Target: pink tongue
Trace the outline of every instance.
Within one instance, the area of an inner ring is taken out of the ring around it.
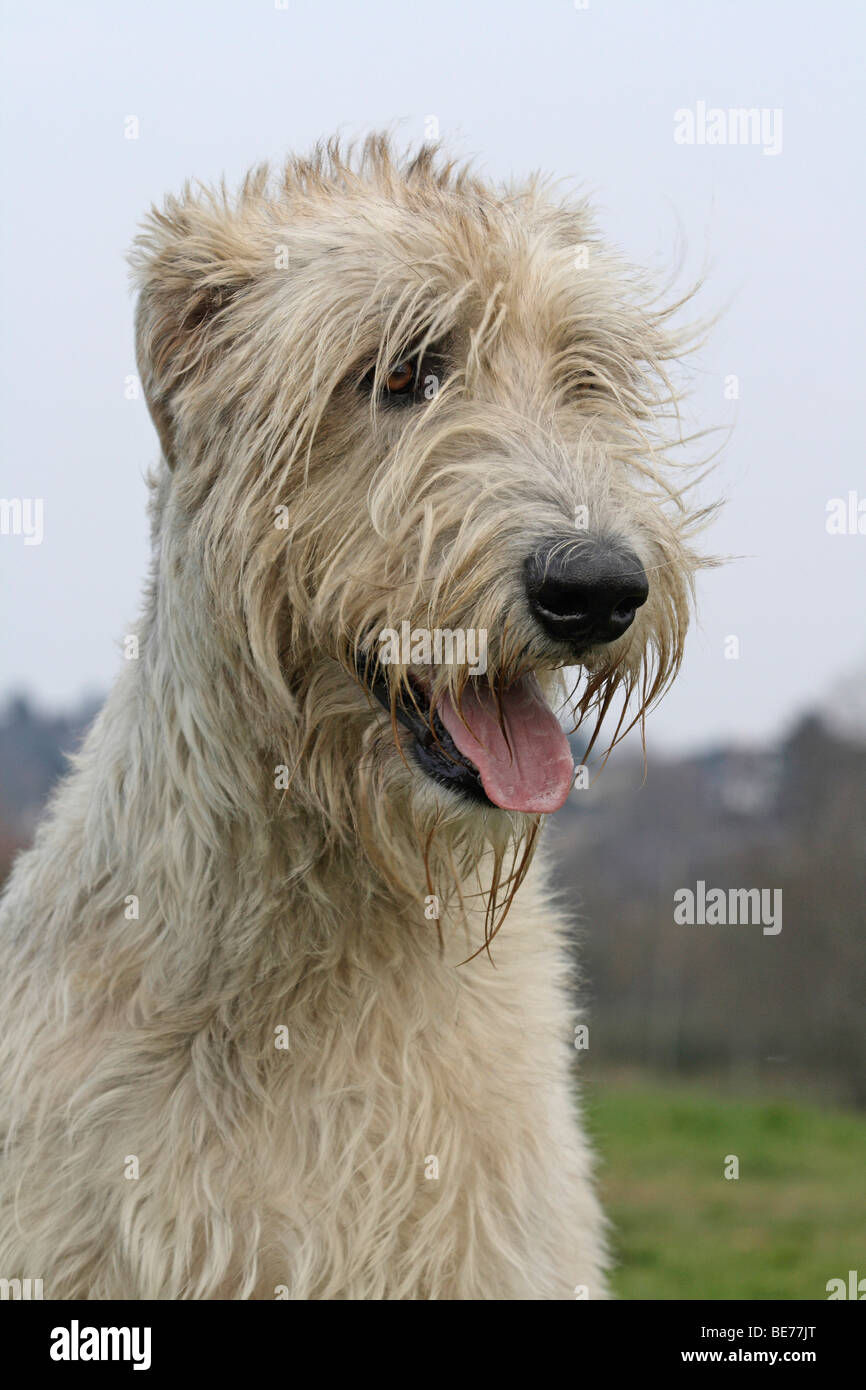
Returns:
[[[464,723],[447,693],[438,705],[437,712],[460,752],[477,767],[487,797],[501,808],[526,812],[553,812],[563,805],[571,788],[574,772],[573,760],[567,739],[542,693],[535,676],[529,673],[513,684],[502,694],[501,711],[508,738],[507,742],[500,727],[496,696],[488,687],[470,686],[464,692],[462,704]]]

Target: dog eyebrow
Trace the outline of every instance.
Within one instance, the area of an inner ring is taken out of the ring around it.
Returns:
[[[404,360],[416,362],[432,356],[446,361],[453,352],[453,345],[448,334],[433,336],[431,332],[432,324],[425,333],[413,333],[410,337],[389,345],[386,339],[380,341],[379,348],[372,360],[369,354],[360,360],[357,369],[351,374],[354,379],[356,375],[359,386],[369,378],[371,386],[375,375],[384,376],[391,367]]]

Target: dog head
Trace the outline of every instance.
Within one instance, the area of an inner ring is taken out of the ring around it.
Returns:
[[[262,169],[249,176],[239,195],[188,191],[153,214],[136,247],[139,367],[165,459],[157,521],[163,563],[185,578],[190,602],[202,605],[225,654],[222,678],[240,684],[245,704],[292,749],[292,798],[321,809],[334,826],[365,813],[414,826],[482,824],[493,838],[505,820],[520,832],[563,802],[572,781],[571,756],[553,710],[563,697],[562,672],[579,668],[578,717],[604,714],[619,690],[639,716],[668,684],[681,659],[696,555],[689,540],[701,518],[688,510],[668,457],[676,402],[666,366],[683,352],[649,286],[598,239],[585,204],[560,200],[540,180],[496,190],[425,148],[415,158],[399,160],[384,138],[373,138],[354,159],[332,146],[291,165],[276,185]]]

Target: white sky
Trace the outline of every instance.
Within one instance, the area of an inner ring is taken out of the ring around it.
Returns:
[[[46,538],[40,547],[0,535],[0,695],[23,687],[51,707],[108,687],[119,660],[119,640],[135,617],[147,553],[142,474],[157,453],[144,402],[124,400],[124,378],[134,370],[131,302],[123,257],[142,212],[189,176],[236,179],[248,165],[306,147],[337,128],[355,134],[398,121],[405,139],[423,138],[425,117],[436,115],[444,140],[495,177],[542,167],[594,190],[606,233],[638,263],[670,263],[680,229],[687,243],[686,277],[711,260],[704,310],[730,305],[703,356],[695,410],[704,422],[736,426],[712,486],[730,499],[709,540],[715,551],[747,557],[700,580],[700,623],[690,639],[683,676],[649,723],[656,746],[686,748],[728,737],[752,741],[776,734],[795,713],[862,660],[866,641],[866,536],[826,534],[826,501],[854,489],[866,499],[862,396],[866,350],[864,324],[863,6],[799,1],[593,0],[581,11],[569,0],[443,0],[431,5],[290,0],[200,0],[26,5],[3,6],[5,37],[0,87],[6,213],[2,231],[2,464],[0,496],[44,498]],[[755,146],[675,145],[674,111],[698,104],[782,109],[782,152],[771,157]],[[723,398],[726,375],[739,376],[740,401]],[[740,660],[724,660],[724,638],[739,636]],[[123,138],[129,114],[141,122],[138,141]]]

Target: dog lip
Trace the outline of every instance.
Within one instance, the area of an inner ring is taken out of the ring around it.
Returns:
[[[495,806],[484,790],[480,773],[473,763],[460,752],[435,710],[432,715],[432,730],[429,724],[425,724],[423,736],[415,736],[412,749],[415,760],[426,774],[438,783],[491,807]]]
[[[430,711],[430,691],[421,678],[410,675],[411,688],[428,704],[425,716],[409,701],[398,699],[393,707],[394,716],[413,736],[412,751],[416,762],[424,773],[438,783],[492,808],[496,809],[484,791],[480,773],[473,763],[460,752],[436,711]],[[390,715],[392,711],[391,691],[386,677],[378,669],[372,681],[366,680],[364,663],[359,660],[356,665],[362,683],[376,698],[384,710]]]

